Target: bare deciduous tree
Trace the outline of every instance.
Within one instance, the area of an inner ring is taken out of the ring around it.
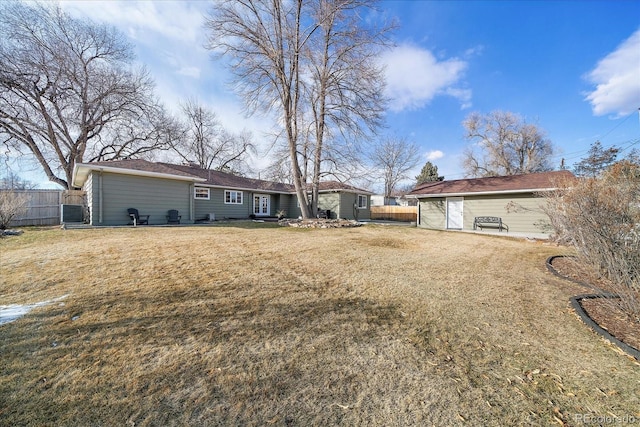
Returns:
[[[247,131],[235,135],[224,128],[213,111],[204,106],[195,99],[189,99],[181,105],[185,123],[185,127],[180,138],[173,144],[174,151],[185,161],[190,162],[195,161],[201,168],[208,169],[243,172],[247,170],[246,158],[248,154],[255,153],[255,147],[251,140],[251,134]]]
[[[14,218],[24,214],[27,212],[28,197],[23,191],[19,191],[12,189],[8,190],[0,190],[0,230],[5,230]]]
[[[311,211],[316,212],[320,178],[323,173],[335,169],[334,174],[340,170],[356,166],[359,152],[359,142],[365,136],[376,131],[382,124],[385,101],[382,95],[385,81],[383,71],[375,62],[380,49],[385,45],[384,35],[391,28],[368,28],[362,26],[359,10],[370,6],[372,2],[353,0],[337,2],[332,0],[316,0],[313,4],[312,15],[318,24],[317,37],[310,38],[306,51],[309,63],[309,78],[305,82],[305,99],[309,104],[311,115],[313,146],[311,186],[312,190]]]
[[[7,174],[0,178],[0,190],[25,190],[34,189],[38,186],[36,184],[28,180],[24,179],[20,176],[14,172],[8,171]]]
[[[419,148],[415,143],[409,142],[406,138],[396,137],[388,137],[376,143],[370,156],[372,164],[374,168],[381,171],[384,179],[384,203],[388,204],[391,197],[398,184],[403,180],[409,178],[408,173],[419,164]]]
[[[527,123],[518,115],[508,112],[495,111],[487,115],[473,113],[466,118],[463,125],[466,130],[466,138],[473,142],[475,146],[469,146],[464,153],[463,166],[468,176],[477,177],[524,174],[552,170],[550,159],[554,152],[554,148],[552,144],[545,136],[542,130],[535,125]]]
[[[285,2],[276,0],[225,0],[217,3],[205,23],[210,31],[208,47],[228,56],[238,92],[242,95],[248,111],[276,111],[286,140],[293,181],[300,204],[302,216],[308,218],[315,211],[319,181],[324,162],[332,160],[325,157],[328,138],[337,146],[338,134],[343,140],[352,142],[366,130],[374,129],[379,125],[383,102],[381,95],[383,87],[382,72],[373,60],[387,28],[365,31],[360,27],[362,20],[358,13],[371,6],[373,2],[361,0],[297,0]],[[308,180],[312,187],[311,204],[306,192]]]
[[[173,126],[174,122],[168,117],[153,95],[153,83],[145,70],[132,70],[133,48],[114,28],[72,18],[56,6],[49,4],[9,2],[0,5],[0,134],[1,141],[12,149],[33,155],[49,179],[65,188],[70,188],[74,165],[79,162],[95,160],[107,160],[139,156],[167,146],[166,139],[177,136]]]

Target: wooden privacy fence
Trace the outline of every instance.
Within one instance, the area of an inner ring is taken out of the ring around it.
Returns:
[[[15,217],[10,223],[9,227],[28,226],[51,225],[59,225],[61,221],[61,205],[85,205],[84,191],[74,190],[65,191],[57,190],[35,189],[37,190],[0,190],[1,191],[11,191],[20,194],[25,194],[28,200],[26,214]]]
[[[371,220],[385,220],[408,221],[417,221],[417,206],[371,206],[370,210],[371,212]]]

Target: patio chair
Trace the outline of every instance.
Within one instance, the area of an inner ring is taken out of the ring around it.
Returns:
[[[129,208],[127,211],[129,216],[132,221],[133,225],[139,225],[148,224],[149,219],[149,215],[140,215],[137,209],[133,208]]]
[[[168,211],[167,220],[168,224],[180,224],[181,216],[178,210],[173,209]]]

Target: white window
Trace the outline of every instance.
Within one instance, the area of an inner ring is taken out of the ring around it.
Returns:
[[[367,207],[367,196],[365,195],[358,195],[358,209],[366,209]]]
[[[239,191],[227,190],[225,190],[225,204],[242,204],[243,202],[243,192]]]
[[[210,188],[196,187],[194,189],[194,199],[210,200]]]

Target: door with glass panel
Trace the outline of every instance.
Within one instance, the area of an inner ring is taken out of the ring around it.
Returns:
[[[270,216],[270,195],[254,194],[253,213],[257,216]]]

